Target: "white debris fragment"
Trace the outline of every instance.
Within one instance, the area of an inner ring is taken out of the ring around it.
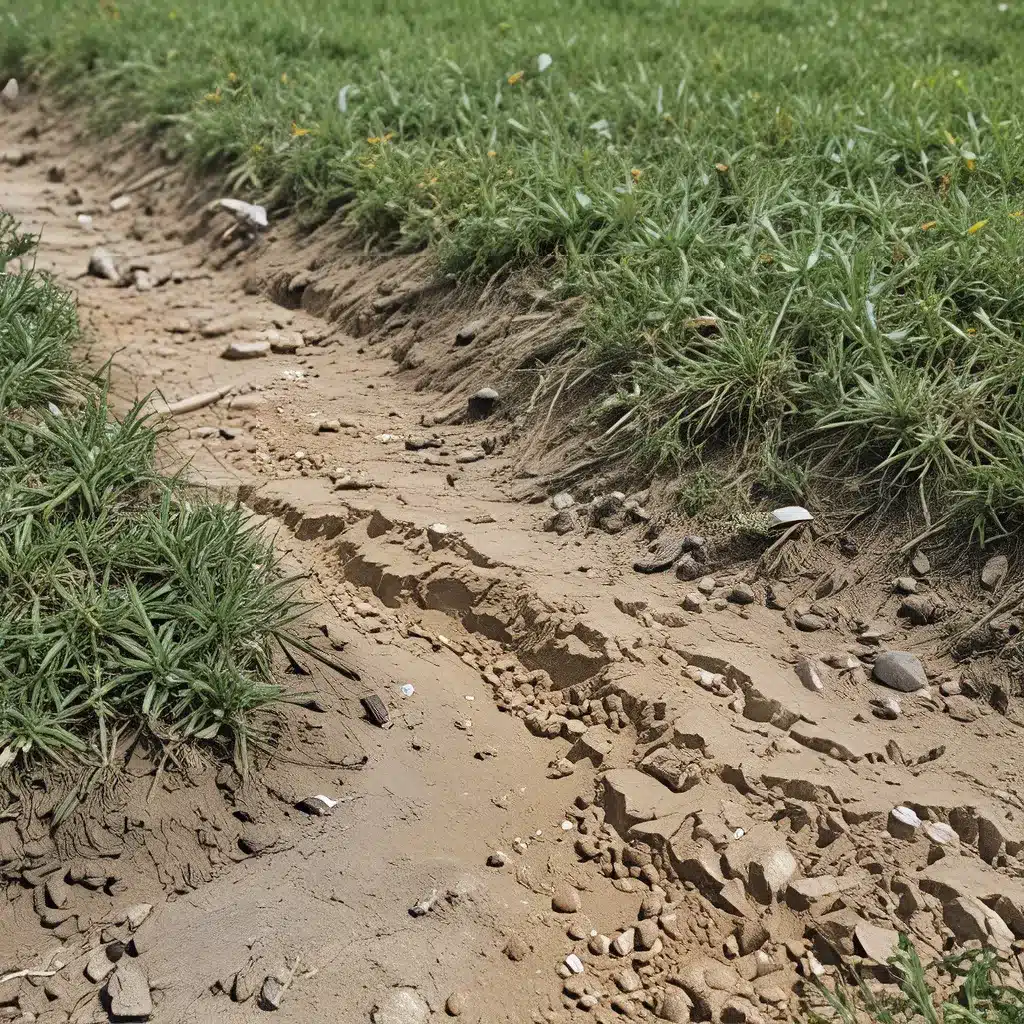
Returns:
[[[805,508],[801,506],[787,506],[773,510],[771,514],[771,519],[774,525],[780,525],[791,524],[813,520],[813,515]]]
[[[16,78],[10,78],[6,83],[4,87],[0,92],[0,99],[12,106],[17,100],[19,95],[19,86]]]
[[[348,97],[350,92],[354,95],[359,91],[351,84],[347,84],[339,89],[337,101],[339,112],[343,114],[347,113],[348,105]]]
[[[266,207],[232,198],[221,198],[214,203],[219,207],[233,213],[239,221],[249,226],[263,229],[269,225]]]
[[[571,953],[565,957],[565,964],[573,974],[580,974],[584,972],[584,965],[576,953]]]
[[[542,73],[548,69],[552,64],[553,60],[550,54],[542,53],[537,58],[537,65],[538,71]]]
[[[332,809],[337,805],[338,801],[325,795],[319,794],[314,797],[314,799],[323,803],[328,809]]]
[[[406,683],[401,686],[401,692],[403,696],[408,697],[412,696],[415,692],[415,688],[412,684]]]

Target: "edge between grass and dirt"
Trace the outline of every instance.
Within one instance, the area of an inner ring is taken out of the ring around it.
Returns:
[[[314,225],[341,211],[369,244],[403,250],[430,248],[440,271],[480,281],[543,263],[554,295],[587,300],[581,324],[553,357],[580,368],[559,398],[569,404],[601,381],[593,418],[608,457],[627,456],[645,472],[685,470],[696,482],[682,497],[691,506],[798,502],[854,514],[910,504],[909,533],[948,526],[987,542],[1012,532],[1024,503],[1022,400],[1024,277],[1019,272],[1024,200],[1015,170],[1024,151],[1024,128],[1016,101],[1024,76],[1014,56],[1024,42],[1024,18],[1009,4],[855,3],[838,12],[822,0],[805,4],[696,0],[683,16],[670,0],[607,6],[528,1],[503,17],[472,1],[450,9],[407,0],[369,12],[342,4],[251,3],[36,1],[6,14],[0,73],[26,76],[84,112],[92,129],[108,133],[130,124],[200,171],[220,176],[234,191]]]
[[[284,648],[310,648],[294,629],[304,610],[296,595],[296,581],[282,577],[273,546],[241,507],[218,504],[154,468],[161,426],[137,404],[119,419],[110,414],[106,381],[88,377],[74,365],[72,348],[80,333],[73,298],[32,265],[37,239],[18,230],[11,217],[0,211],[0,768],[43,762],[59,768],[78,762],[97,769],[111,766],[119,746],[138,740],[157,758],[180,743],[200,742],[231,758],[244,774],[261,734],[261,718],[290,696],[276,681],[275,657]]]

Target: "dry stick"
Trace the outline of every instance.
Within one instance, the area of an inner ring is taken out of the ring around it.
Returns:
[[[764,552],[759,560],[758,570],[765,574],[772,572],[778,563],[778,557],[770,567],[766,564],[769,556],[786,543],[797,533],[803,530],[805,523],[801,522],[792,525]]]
[[[967,633],[985,626],[1010,607],[1024,598],[1024,583],[1011,590],[984,616],[972,625],[964,628],[956,634],[954,639],[958,639]]]
[[[235,385],[226,385],[213,391],[197,394],[173,403],[168,404],[164,414],[172,416],[179,415],[194,411],[215,403],[225,397],[234,389]]]
[[[113,199],[120,195],[127,195],[135,192],[159,181],[177,169],[173,166],[159,167],[154,169],[146,173],[139,178],[122,188],[115,190],[109,198]]]
[[[0,976],[0,986],[7,982],[21,978],[52,977],[59,972],[55,970],[41,971],[35,971],[28,969],[24,969]]]

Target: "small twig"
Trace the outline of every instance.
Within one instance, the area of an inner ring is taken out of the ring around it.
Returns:
[[[35,971],[28,969],[25,969],[0,976],[0,986],[10,981],[21,978],[54,977],[58,972],[57,970],[39,971]]]

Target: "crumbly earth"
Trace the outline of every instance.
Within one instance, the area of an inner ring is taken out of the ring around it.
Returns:
[[[455,1015],[472,1022],[659,1020],[790,1021],[819,999],[809,980],[857,967],[874,988],[892,983],[884,964],[900,931],[911,935],[925,960],[963,942],[1024,949],[1021,727],[993,690],[944,656],[939,621],[954,607],[982,615],[992,600],[973,577],[942,589],[919,556],[911,566],[798,527],[771,549],[721,537],[642,550],[656,533],[652,495],[616,496],[594,479],[569,500],[551,470],[579,457],[580,436],[546,448],[527,427],[547,415],[547,399],[532,410],[533,366],[574,315],[522,281],[473,293],[433,286],[423,257],[368,258],[332,223],[308,235],[287,224],[250,238],[227,212],[209,213],[211,194],[133,144],[94,146],[36,105],[0,124],[0,193],[4,207],[42,235],[39,263],[77,291],[90,363],[108,363],[120,403],[151,394],[154,410],[219,388],[219,400],[168,419],[167,462],[262,516],[318,606],[310,624],[362,674],[358,683],[315,664],[284,678],[307,695],[274,720],[249,780],[190,751],[154,766],[129,746],[62,825],[50,827],[69,780],[7,776],[0,826],[4,902],[0,963],[0,1020],[105,1021],[122,1014],[170,1022],[280,1020],[408,1024]],[[916,655],[927,685],[906,693],[871,680],[886,649]],[[371,692],[388,705],[394,727],[380,730],[364,716],[359,698]],[[112,255],[122,282],[84,274],[98,246]],[[915,620],[891,578],[924,596]],[[636,560],[678,565],[677,572],[634,572]]]

